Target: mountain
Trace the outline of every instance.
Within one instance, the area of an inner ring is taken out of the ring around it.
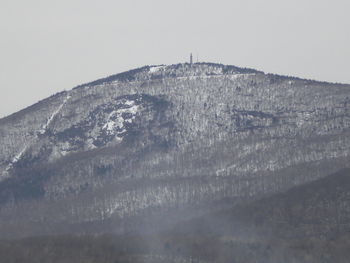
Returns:
[[[279,193],[288,193],[289,189],[322,179],[350,166],[350,85],[327,83],[265,73],[256,70],[210,63],[147,66],[104,78],[54,95],[34,105],[0,120],[0,235],[5,238],[71,233],[86,234],[107,233],[124,234],[128,233],[149,234],[173,228],[181,222],[188,222],[209,214],[214,214],[252,202],[259,201]]]

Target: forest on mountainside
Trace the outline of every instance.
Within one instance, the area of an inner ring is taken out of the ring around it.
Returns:
[[[66,235],[34,237],[15,240],[4,240],[0,241],[1,262],[12,263],[37,263],[41,262],[56,263],[97,263],[178,262],[259,263],[347,263],[350,256],[350,227],[349,223],[350,211],[347,207],[350,195],[350,169],[345,169],[329,176],[304,185],[295,187],[286,192],[274,194],[268,197],[238,205],[234,207],[181,222],[170,229],[161,232],[150,234],[141,234],[136,232],[122,235],[113,234],[97,235]]]

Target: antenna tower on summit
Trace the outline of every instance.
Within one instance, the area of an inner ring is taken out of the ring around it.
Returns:
[[[193,57],[191,52],[190,57],[190,65],[194,64],[193,63]]]

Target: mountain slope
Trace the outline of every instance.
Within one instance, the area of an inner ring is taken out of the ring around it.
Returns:
[[[255,239],[277,237],[285,240],[302,238],[331,239],[341,235],[347,234],[350,230],[350,208],[349,204],[350,190],[350,169],[345,169],[336,173],[303,185],[296,186],[282,193],[277,193],[261,199],[253,201],[248,201],[233,208],[225,209],[215,213],[207,214],[203,216],[178,225],[173,231],[196,236],[204,235],[227,236],[233,237],[255,235]]]
[[[317,179],[349,166],[350,85],[331,84],[267,74],[254,70],[208,63],[196,63],[165,66],[148,66],[95,81],[55,95],[11,116],[0,120],[0,172],[2,176],[0,184],[0,231],[5,236],[59,233],[73,231],[84,232],[92,230],[99,232],[114,231],[129,231],[137,228],[138,218],[162,218],[167,214],[170,224],[184,216],[189,217],[223,206],[238,204],[246,200],[255,199]]]
[[[257,201],[253,201],[215,213],[211,213],[189,221],[184,220],[171,230],[155,235],[125,235],[121,236],[111,235],[89,236],[50,236],[11,241],[0,241],[0,254],[5,262],[36,262],[40,261],[61,262],[168,262],[228,262],[309,263],[348,262],[350,254],[349,250],[350,240],[349,233],[350,219],[350,212],[348,202],[350,194],[350,168],[303,185],[294,187],[284,193],[275,194]],[[30,250],[31,257],[27,257]]]

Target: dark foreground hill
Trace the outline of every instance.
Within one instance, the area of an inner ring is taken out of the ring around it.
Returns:
[[[151,235],[135,235],[65,236],[28,238],[21,240],[0,242],[0,253],[4,262],[53,262],[79,263],[84,262],[98,263],[135,262],[210,262],[299,263],[309,263],[348,262],[350,255],[349,210],[342,210],[349,200],[350,192],[350,171],[349,169],[302,186],[295,187],[283,194],[275,194],[267,198],[228,209],[183,222],[171,230]]]

